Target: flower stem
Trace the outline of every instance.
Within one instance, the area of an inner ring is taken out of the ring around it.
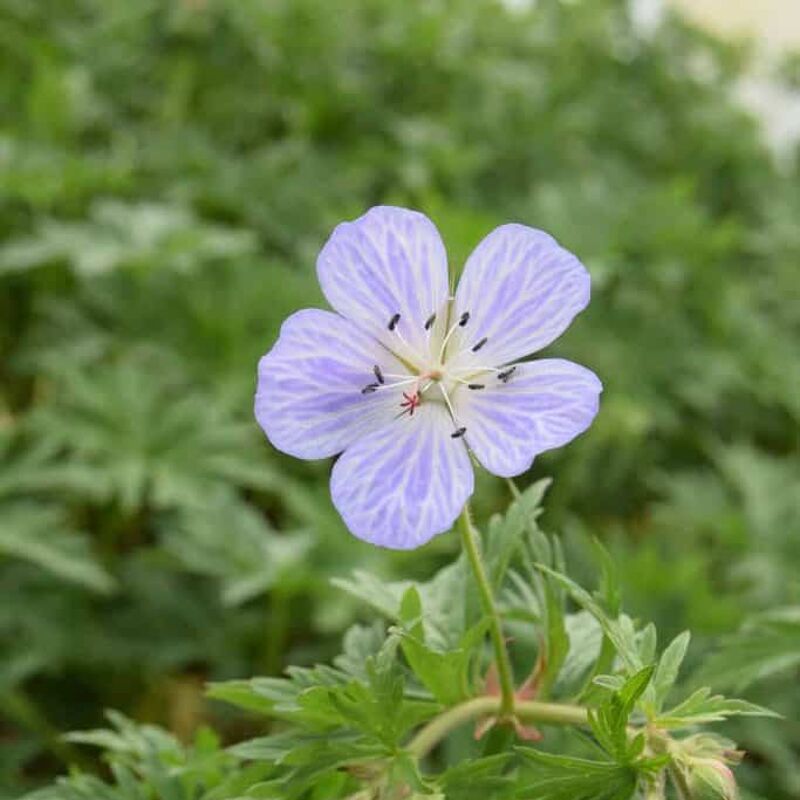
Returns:
[[[489,630],[495,654],[496,665],[501,693],[499,716],[504,719],[511,718],[514,714],[515,690],[512,669],[502,630],[500,617],[497,609],[489,580],[481,556],[479,535],[472,523],[469,504],[466,504],[459,518],[459,528],[463,545],[478,587],[484,612],[489,619]]]
[[[467,722],[478,717],[500,714],[502,699],[489,696],[482,696],[468,700],[450,708],[432,720],[412,739],[407,748],[410,753],[418,758],[423,758],[443,739],[452,731]],[[566,704],[526,701],[517,703],[515,710],[516,717],[522,720],[550,724],[579,726],[588,724],[588,714],[585,708]]]
[[[678,768],[673,764],[667,767],[667,771],[671,780],[672,785],[679,800],[690,800],[690,791],[685,779]]]

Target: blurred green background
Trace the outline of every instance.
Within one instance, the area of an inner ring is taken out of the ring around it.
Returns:
[[[363,567],[388,577],[427,575],[458,547],[446,534],[414,554],[383,552],[351,538],[332,509],[327,488],[329,464],[295,462],[271,449],[250,416],[256,360],[271,346],[283,317],[299,307],[324,304],[314,277],[315,255],[334,224],[382,201],[422,209],[440,226],[456,267],[490,228],[511,219],[547,229],[581,257],[593,274],[593,303],[552,350],[592,367],[606,383],[601,412],[593,428],[566,450],[541,457],[521,483],[552,474],[544,526],[561,532],[579,574],[589,533],[605,540],[620,567],[629,612],[657,621],[665,639],[689,626],[699,653],[762,610],[800,606],[800,189],[796,158],[776,167],[752,120],[730,97],[748,62],[748,48],[723,43],[669,14],[655,31],[635,28],[627,3],[614,0],[501,4],[492,0],[437,0],[420,4],[375,0],[0,0],[0,797],[12,797],[61,771],[74,754],[58,732],[99,725],[106,706],[165,725],[185,738],[204,720],[235,738],[243,722],[202,697],[206,680],[278,673],[285,665],[327,658],[359,607],[330,586],[330,578]],[[762,655],[781,667],[747,694],[787,715],[785,724],[745,722],[732,732],[752,755],[740,773],[753,798],[800,798],[800,612]],[[503,483],[482,475],[476,504],[482,519],[509,501]],[[798,66],[788,61],[781,78],[800,86]]]

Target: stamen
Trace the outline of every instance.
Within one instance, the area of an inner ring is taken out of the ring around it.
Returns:
[[[468,322],[470,318],[470,312],[466,310],[460,317],[458,323],[460,327],[464,327]]]
[[[404,379],[390,383],[386,383],[382,385],[377,384],[373,384],[377,389],[384,390],[390,390],[402,386],[404,386],[418,382],[420,378],[416,377],[398,376]]]
[[[471,348],[472,352],[477,352],[488,342],[488,337],[484,337]]]
[[[379,365],[375,364],[373,368],[373,371],[378,382],[378,383],[383,384],[385,383],[385,380]]]
[[[455,367],[451,372],[451,374],[456,373],[462,373],[466,372],[475,375],[484,372],[491,372],[498,373],[502,371],[501,369],[495,367],[470,365],[470,366]]]
[[[473,390],[480,390],[485,388],[485,384],[473,383],[469,383],[468,385],[468,389]]]
[[[396,335],[400,341],[408,350],[412,349],[397,327],[402,315],[398,312],[393,315],[389,321],[388,326],[388,330]]]
[[[450,436],[453,438],[459,438],[463,436],[466,431],[466,427],[460,425],[457,418],[453,407],[447,392],[445,389],[443,384],[439,383],[438,385],[446,404],[452,419],[456,427],[455,432]]]
[[[443,340],[442,343],[439,354],[439,359],[440,363],[443,360],[445,351],[449,340],[456,329],[461,326],[461,320],[465,316],[462,314],[460,318],[451,326]]]
[[[389,373],[381,373],[381,377],[384,378],[384,383],[373,382],[366,385],[361,391],[362,394],[370,394],[381,390],[385,391],[412,384],[418,383],[419,377],[411,377],[404,375]],[[385,383],[385,377],[394,377],[402,379],[389,383]]]
[[[497,376],[500,381],[504,383],[507,383],[516,369],[516,365],[515,365],[501,372],[499,372]]]
[[[432,313],[426,321],[424,325],[425,330],[430,330],[435,322],[436,318],[436,313]]]

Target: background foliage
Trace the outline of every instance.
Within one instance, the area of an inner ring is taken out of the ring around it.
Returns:
[[[106,706],[167,727],[185,741],[207,720],[231,740],[252,731],[253,722],[203,698],[204,681],[278,674],[287,665],[328,659],[364,603],[330,584],[357,568],[390,578],[427,577],[458,547],[453,535],[412,554],[389,554],[352,540],[332,510],[327,492],[328,465],[284,459],[267,445],[250,417],[255,365],[289,311],[322,301],[312,272],[316,251],[335,223],[381,201],[421,208],[441,226],[455,266],[492,226],[513,219],[547,229],[583,258],[594,278],[593,305],[554,349],[594,368],[606,385],[601,413],[591,431],[569,449],[539,458],[529,478],[555,475],[542,525],[558,532],[578,577],[590,576],[591,534],[604,540],[613,554],[630,614],[656,621],[665,641],[691,627],[694,659],[711,652],[707,680],[783,712],[788,722],[742,719],[734,735],[753,755],[740,770],[752,798],[800,797],[797,672],[800,661],[800,185],[796,165],[778,171],[760,142],[757,127],[729,98],[747,55],[670,18],[653,34],[637,32],[622,1],[539,2],[529,9],[507,8],[491,0],[445,0],[417,5],[375,0],[77,0],[47,4],[0,0],[0,788],[13,798],[74,759],[94,758],[55,733],[100,725]],[[482,520],[508,503],[507,487],[484,476],[476,503]]]

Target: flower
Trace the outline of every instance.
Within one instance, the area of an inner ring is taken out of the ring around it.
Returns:
[[[468,259],[454,297],[450,296],[446,250],[435,225],[420,212],[381,205],[353,221],[338,225],[318,256],[317,271],[321,287],[334,312],[316,309],[299,310],[283,323],[278,341],[259,363],[255,416],[272,444],[281,451],[303,459],[318,459],[340,454],[330,477],[333,503],[354,535],[373,544],[398,549],[412,549],[450,528],[475,487],[470,452],[487,471],[506,478],[526,471],[538,453],[566,444],[590,425],[597,412],[601,383],[591,371],[564,359],[519,360],[553,342],[588,303],[591,278],[578,260],[544,232],[518,224],[501,225],[482,240]]]

